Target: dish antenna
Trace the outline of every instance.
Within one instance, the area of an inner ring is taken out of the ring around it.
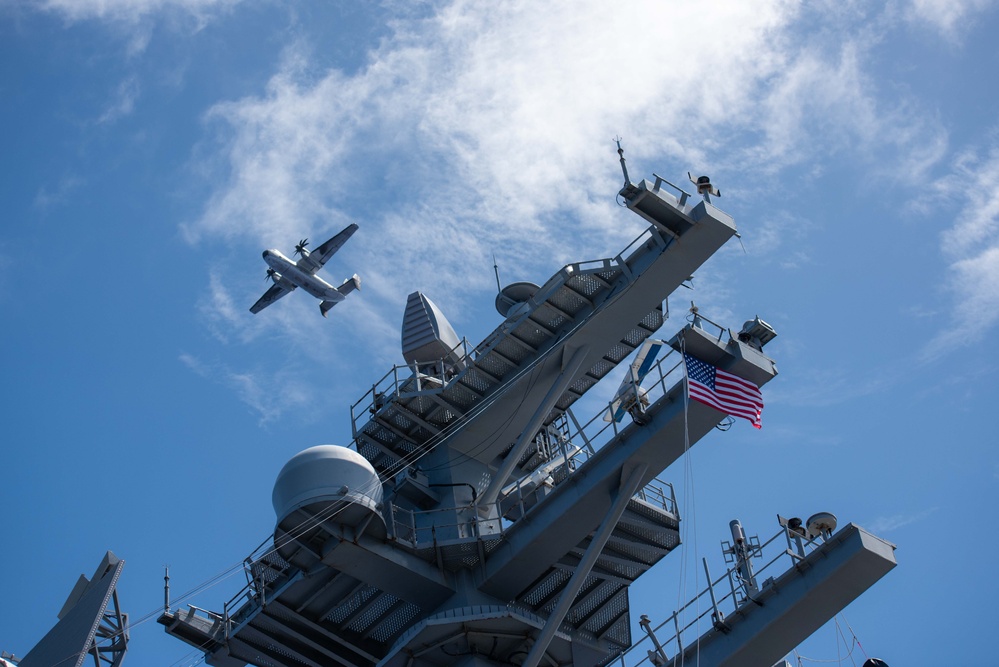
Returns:
[[[810,516],[806,523],[806,531],[809,538],[814,539],[820,536],[830,537],[837,526],[837,518],[833,514],[826,512],[820,512]]]

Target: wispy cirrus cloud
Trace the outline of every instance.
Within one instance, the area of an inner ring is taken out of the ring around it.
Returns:
[[[880,516],[873,519],[865,528],[878,535],[890,533],[906,526],[925,520],[934,514],[939,509],[936,507],[909,513],[903,513],[885,516]]]
[[[40,11],[59,18],[67,25],[90,21],[99,22],[108,26],[124,41],[126,54],[131,58],[143,54],[146,50],[158,25],[166,25],[184,32],[198,32],[211,22],[230,13],[243,0],[37,0],[12,0],[30,11]]]
[[[974,25],[974,15],[995,7],[995,0],[912,0],[908,6],[907,16],[910,20],[928,25],[938,31],[941,35],[950,40],[957,40],[961,33],[969,29]]]
[[[930,340],[923,350],[924,359],[938,358],[949,346],[967,344],[981,340],[999,321],[999,132],[993,132],[985,146],[966,150],[957,156],[949,173],[932,183],[927,195],[916,206],[926,212],[953,211],[953,222],[941,235],[941,252],[950,264],[945,287],[953,297],[950,320],[944,329]]]
[[[223,141],[216,187],[201,216],[183,226],[188,239],[241,237],[265,244],[280,244],[317,225],[329,231],[355,217],[364,221],[357,239],[367,266],[390,282],[373,288],[391,294],[404,284],[461,284],[457,291],[481,289],[489,281],[486,271],[468,281],[470,263],[487,265],[494,248],[512,274],[537,262],[585,257],[628,241],[638,229],[606,223],[615,217],[611,196],[593,196],[621,179],[610,138],[619,133],[637,138],[626,146],[633,165],[652,155],[707,167],[780,169],[805,162],[816,165],[830,146],[867,151],[882,164],[888,146],[898,162],[933,163],[946,139],[919,110],[880,95],[873,76],[863,68],[869,35],[857,19],[856,34],[799,34],[799,4],[776,0],[752,5],[671,6],[645,2],[627,14],[601,3],[511,3],[487,8],[455,1],[425,19],[397,21],[393,35],[370,52],[368,65],[353,75],[335,69],[316,74],[303,44],[291,44],[264,94],[216,104],[205,119]],[[399,249],[388,259],[381,250],[387,238]],[[813,139],[818,131],[827,139],[819,146]]]
[[[43,186],[36,194],[34,201],[35,207],[44,212],[61,205],[65,203],[74,192],[84,185],[84,179],[76,175],[67,175],[60,180],[53,190]]]
[[[286,411],[295,410],[297,414],[308,414],[316,404],[316,397],[313,391],[297,378],[295,373],[287,371],[259,371],[255,372],[235,371],[221,363],[207,362],[189,353],[181,353],[178,359],[192,371],[205,378],[222,385],[231,390],[259,416],[259,424],[265,425],[279,419]]]
[[[134,110],[135,104],[140,94],[140,86],[138,80],[135,76],[130,76],[119,83],[110,102],[97,120],[97,124],[111,124],[131,114]]]
[[[70,22],[89,20],[114,21],[133,24],[146,17],[167,12],[178,12],[191,18],[202,24],[215,14],[230,9],[242,0],[41,0],[36,7],[57,15]]]
[[[806,6],[785,0],[701,6],[638,2],[628,14],[599,2],[506,3],[488,7],[459,0],[433,7],[424,17],[400,17],[358,70],[316,69],[307,41],[290,43],[263,93],[214,104],[204,116],[208,135],[193,166],[213,188],[200,215],[183,223],[182,232],[192,244],[220,239],[253,247],[289,247],[298,237],[331,234],[354,220],[362,226],[342,260],[365,280],[364,298],[333,314],[361,330],[373,330],[387,342],[398,337],[398,322],[383,313],[401,313],[406,294],[417,288],[430,294],[463,334],[473,323],[457,321],[469,301],[491,287],[494,252],[505,280],[538,280],[568,261],[613,255],[641,230],[635,219],[619,213],[612,195],[622,178],[611,138],[623,134],[633,180],[665,160],[716,174],[738,173],[748,189],[792,168],[818,178],[828,162],[848,152],[856,162],[906,185],[919,181],[945,155],[949,136],[934,114],[897,90],[885,90],[869,64],[872,51],[894,20],[858,3],[847,12],[831,5]],[[810,228],[790,218],[763,227],[757,249],[793,268],[809,261],[805,239]],[[312,344],[303,328],[314,304],[284,304],[260,326],[306,350]],[[223,309],[213,326],[236,326]],[[711,276],[699,274],[699,289],[713,285]]]

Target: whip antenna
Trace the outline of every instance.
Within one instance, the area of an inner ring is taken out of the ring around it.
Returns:
[[[616,137],[615,141],[617,145],[617,151],[620,157],[620,161],[624,177],[624,183],[626,187],[631,184],[626,165],[626,161],[624,157],[624,151],[620,143],[622,139],[621,137]]]

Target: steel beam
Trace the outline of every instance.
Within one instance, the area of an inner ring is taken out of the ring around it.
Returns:
[[[709,667],[736,667],[740,665],[772,665],[864,592],[895,566],[894,546],[853,524],[849,524],[773,581],[765,584],[754,598],[755,603],[748,602],[725,618],[726,630],[711,629],[679,656],[677,661]]]
[[[618,520],[626,509],[632,495],[637,491],[648,468],[648,464],[640,464],[629,471],[626,478],[622,478],[616,497],[608,513],[593,537],[579,565],[563,590],[560,599],[524,661],[521,667],[537,667],[543,655],[572,605],[583,583],[598,559],[600,553],[616,526]]]

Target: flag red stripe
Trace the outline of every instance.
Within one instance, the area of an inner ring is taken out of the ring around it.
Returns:
[[[741,386],[731,384],[719,378],[716,378],[716,392],[722,393],[743,399],[763,408],[762,396],[758,388],[754,388],[755,391],[748,390]]]
[[[749,381],[720,369],[716,369],[716,381],[722,379],[729,380],[736,384],[740,385],[749,392],[759,394],[759,389],[756,385]]]
[[[756,415],[760,412],[761,408],[754,405],[740,404],[721,399],[707,388],[695,381],[689,381],[689,392],[691,397],[718,408],[723,411],[741,414]]]
[[[733,391],[737,391],[752,396],[760,396],[760,390],[754,386],[747,387],[744,383],[738,382],[734,382],[729,378],[716,376],[716,386],[723,385],[727,387],[731,387]]]
[[[761,422],[761,416],[759,412],[745,412],[726,409],[721,406],[716,405],[709,401],[699,396],[691,395],[691,398],[696,401],[718,410],[723,413],[734,416],[746,419],[758,427]]]
[[[713,367],[714,372],[713,387],[693,379],[687,373],[687,382],[688,396],[701,403],[733,416],[744,418],[751,422],[755,428],[761,428],[761,419],[763,404],[762,395],[758,387],[750,381]],[[700,364],[704,363],[692,358]]]
[[[733,394],[730,392],[724,391],[720,391],[716,389],[714,393],[718,396],[719,400],[756,409],[760,409],[763,407],[762,402],[758,402],[741,394]]]
[[[718,399],[740,405],[757,409],[762,409],[763,405],[762,401],[757,401],[742,394],[732,394],[731,392],[723,391],[716,389],[715,393],[720,397]]]

